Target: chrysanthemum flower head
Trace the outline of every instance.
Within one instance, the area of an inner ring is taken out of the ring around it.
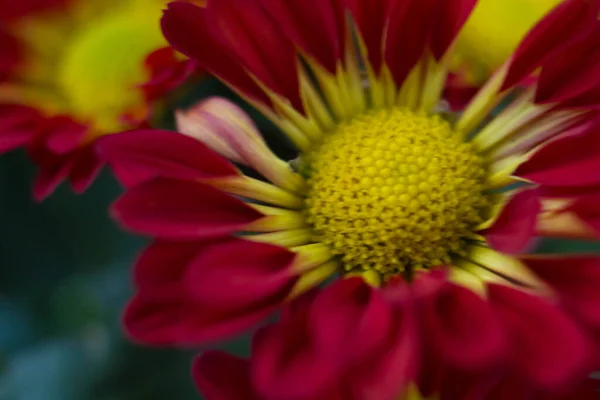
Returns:
[[[600,164],[596,134],[600,60],[594,51],[599,31],[599,1],[569,0],[560,5],[527,35],[509,61],[496,72],[460,115],[449,114],[441,97],[457,36],[475,1],[341,0],[209,0],[206,8],[172,2],[162,19],[163,31],[172,46],[227,83],[279,127],[299,153],[293,160],[281,160],[271,151],[251,120],[236,106],[222,99],[208,99],[177,115],[180,133],[165,131],[132,131],[102,139],[99,150],[130,188],[114,205],[113,214],[126,228],[157,238],[136,264],[137,294],[127,311],[124,322],[133,338],[152,344],[189,345],[217,340],[249,328],[287,302],[334,278],[335,282],[310,298],[309,311],[286,313],[284,325],[256,337],[255,385],[265,399],[316,399],[329,393],[331,382],[348,382],[344,389],[359,398],[394,399],[408,382],[416,381],[426,397],[440,390],[439,374],[420,371],[486,371],[493,369],[517,375],[532,387],[548,390],[576,383],[596,362],[591,339],[600,332],[599,259],[594,256],[524,256],[536,234],[597,236],[590,200],[600,181],[593,169]],[[519,83],[533,78],[536,84],[523,88]]]
[[[1,152],[25,145],[41,170],[34,192],[37,198],[44,198],[63,178],[69,178],[76,191],[84,190],[99,168],[99,162],[90,147],[99,136],[137,127],[149,118],[151,103],[191,72],[193,66],[183,59],[179,60],[171,49],[167,48],[158,23],[165,0],[139,1],[70,0],[58,1],[33,0],[22,3],[9,0],[0,2],[0,7],[8,13],[0,31],[1,52],[0,60],[0,106]]]

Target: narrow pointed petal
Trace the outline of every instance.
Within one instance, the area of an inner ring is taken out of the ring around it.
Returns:
[[[539,150],[516,170],[515,174],[539,184],[553,186],[588,186],[600,184],[600,176],[597,172],[600,168],[600,143],[597,138],[600,131],[600,124],[596,123],[591,127],[582,133],[562,137],[547,144]]]
[[[538,386],[550,389],[562,387],[570,384],[582,374],[587,363],[587,357],[589,349],[585,338],[575,323],[571,320],[556,307],[547,301],[538,297],[510,287],[491,284],[489,288],[489,299],[492,305],[508,333],[511,349],[508,355],[515,367],[525,378],[530,379]]]
[[[128,191],[112,205],[112,216],[126,228],[139,233],[170,239],[181,239],[194,240],[225,236],[237,231],[242,231],[244,227],[262,217],[261,213],[250,207],[240,200],[209,186],[196,182],[180,181],[159,178],[134,187]]]
[[[444,290],[438,295],[426,301],[421,312],[425,327],[442,353],[450,364],[473,371],[488,367],[501,359],[506,349],[507,342],[503,328],[499,322],[494,311],[486,301],[468,289],[452,284],[447,284]]]
[[[573,310],[588,323],[600,329],[600,257],[588,256],[536,257],[524,257],[522,261],[554,289],[559,297],[569,309]]]
[[[205,9],[186,2],[170,2],[164,13],[161,23],[163,33],[168,42],[177,50],[198,62],[200,66],[232,86],[246,96],[260,104],[271,106],[271,101],[246,72],[240,62],[231,52],[214,34],[208,24]]]
[[[533,28],[529,32],[521,42],[510,62],[510,66],[502,87],[503,90],[513,86],[526,78],[546,60],[549,55],[571,44],[573,40],[586,34],[593,27],[594,21],[600,7],[600,2],[596,0],[566,0],[549,13]]]
[[[217,350],[210,350],[205,352],[195,359],[192,369],[193,378],[197,387],[206,400],[262,400],[255,392],[250,378],[249,361]]]
[[[298,276],[291,267],[297,255],[282,247],[239,239],[232,239],[210,246],[191,262],[185,274],[184,280],[190,296],[202,304],[225,307],[233,309],[245,307],[257,303],[264,303],[266,299],[276,302],[283,302],[288,295]]]
[[[238,174],[236,168],[224,158],[197,140],[175,132],[160,130],[135,130],[107,136],[100,139],[97,144],[97,150],[100,157],[111,165],[118,177],[128,185],[134,185],[152,178],[159,177],[194,180],[234,176]]]
[[[344,38],[339,36],[339,32],[344,32],[344,26],[337,27],[339,18],[334,14],[337,10],[332,7],[332,3],[338,0],[289,0],[285,2],[278,0],[261,0],[264,9],[280,24],[281,28],[291,40],[333,74],[335,74],[337,66],[342,57]]]
[[[538,215],[541,209],[539,194],[537,190],[524,190],[512,197],[502,210],[498,218],[491,227],[482,232],[491,246],[495,249],[502,252],[514,254],[522,252],[527,248],[534,236]]]
[[[178,130],[183,133],[199,140],[218,153],[236,162],[250,166],[269,180],[274,183],[285,188],[296,189],[303,184],[303,180],[298,174],[294,173],[288,163],[280,159],[270,150],[250,117],[239,107],[226,99],[215,97],[200,102],[187,111],[177,111],[176,116]]]
[[[287,99],[299,111],[303,110],[299,89],[297,57],[293,43],[287,39],[276,23],[256,1],[236,0],[209,1],[206,11],[208,20],[214,30],[237,58],[242,61],[248,71],[266,85],[269,89]]]

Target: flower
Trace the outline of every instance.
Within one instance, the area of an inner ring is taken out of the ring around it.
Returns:
[[[532,26],[562,0],[479,0],[474,10],[457,39],[457,46],[451,71],[446,83],[444,98],[452,105],[453,109],[461,109],[496,70],[502,66],[514,51],[521,40]]]
[[[429,397],[421,393],[416,386],[412,385],[394,399],[401,400],[458,399],[502,400],[507,399],[540,400],[590,400],[597,399],[600,383],[597,379],[586,378],[568,390],[556,393],[543,392],[529,386],[517,377],[495,373],[483,376],[447,374],[443,376],[443,394],[439,397]],[[218,350],[207,350],[195,359],[192,370],[193,377],[197,387],[207,400],[227,399],[232,400],[263,400],[286,399],[299,399],[303,397],[274,397],[264,396],[256,386],[256,370],[260,371],[262,362],[260,356],[266,355],[256,352],[256,346],[253,346],[253,353],[249,359],[234,356]],[[324,399],[348,400],[357,398],[347,391],[354,381],[346,378],[346,380],[332,381],[332,385],[323,394],[309,398],[315,400]],[[272,331],[276,331],[279,325],[286,324],[285,320],[263,328],[254,338],[256,344],[260,335],[267,336]],[[313,366],[318,368],[319,364]]]
[[[0,65],[0,153],[22,146],[26,147],[31,157],[41,170],[34,187],[34,196],[39,200],[49,195],[64,178],[69,179],[76,193],[84,191],[100,169],[101,163],[94,154],[93,143],[100,136],[140,126],[149,118],[151,105],[194,71],[194,63],[179,57],[168,47],[158,28],[161,8],[166,4],[166,0],[108,2],[101,0],[35,0],[22,2],[0,1],[5,20],[0,31],[1,56]]]
[[[102,138],[98,150],[129,189],[112,207],[112,214],[125,228],[156,238],[134,267],[137,293],[125,313],[125,326],[134,339],[157,345],[198,345],[228,337],[250,328],[294,298],[334,279],[315,301],[315,312],[280,328],[284,334],[260,335],[269,358],[257,382],[262,395],[290,399],[300,390],[306,398],[317,398],[330,380],[353,369],[367,372],[352,381],[359,398],[386,399],[395,397],[409,381],[421,382],[420,366],[438,365],[453,371],[486,371],[498,368],[516,374],[535,389],[545,391],[567,387],[586,375],[597,360],[593,340],[600,330],[600,257],[526,255],[537,233],[560,234],[550,221],[574,213],[564,208],[598,187],[597,114],[598,56],[590,50],[597,44],[599,1],[567,0],[550,13],[525,37],[509,61],[495,73],[460,115],[449,114],[440,101],[456,37],[475,1],[331,0],[209,0],[206,8],[171,2],[162,19],[163,32],[173,47],[231,86],[281,129],[298,150],[298,157],[288,163],[272,153],[251,120],[236,106],[222,99],[209,99],[177,115],[180,132],[137,130]],[[246,175],[226,158],[261,175]],[[439,389],[437,382],[419,384],[432,393]],[[520,82],[533,79],[535,83],[523,89]],[[578,212],[582,225],[587,214]],[[510,103],[496,114],[499,104]]]

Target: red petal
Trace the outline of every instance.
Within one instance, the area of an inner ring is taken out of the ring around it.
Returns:
[[[298,77],[298,62],[294,46],[285,36],[273,19],[267,14],[257,1],[236,0],[209,1],[207,8],[207,18],[223,41],[244,64],[247,69],[270,89],[288,99],[297,110],[303,111],[303,105],[300,97]]]
[[[204,396],[206,400],[260,400],[260,398],[255,392],[250,379],[249,363],[248,360],[230,355],[221,351],[214,350],[210,350],[205,352],[200,356],[195,359],[192,369],[193,377],[197,387]]]
[[[509,356],[517,371],[538,385],[545,388],[557,388],[569,384],[580,377],[587,361],[588,346],[584,337],[575,323],[550,303],[538,297],[513,288],[492,284],[489,288],[489,298],[491,303],[508,333],[511,347]]]
[[[586,38],[557,52],[544,64],[541,72],[535,100],[536,103],[550,103],[568,101],[600,85],[600,52],[596,45],[600,40],[600,26],[597,26]]]
[[[156,241],[145,249],[138,258],[134,268],[134,277],[136,285],[142,290],[153,287],[158,288],[181,282],[183,278],[184,271],[200,252],[215,243],[214,241],[198,242],[180,242]]]
[[[583,186],[600,184],[600,176],[597,172],[600,168],[600,143],[598,136],[600,125],[596,123],[586,131],[577,134],[569,135],[550,142],[543,147],[517,169],[514,174],[540,184],[554,186]]]
[[[389,14],[390,8],[397,0],[364,1],[362,0],[344,0],[352,15],[367,49],[369,61],[375,72],[379,73],[381,69],[383,58],[383,47],[384,33],[390,16]]]
[[[185,297],[185,291],[178,287],[172,286],[161,290],[143,291],[138,294],[128,306],[124,318],[124,324],[130,336],[136,340],[147,344],[185,346],[206,344],[212,342],[226,339],[238,334],[251,327],[275,311],[279,305],[268,302],[234,310],[215,307],[206,307],[196,304]]]
[[[298,312],[291,318],[283,320],[279,323],[259,331],[254,337],[252,348],[251,371],[253,381],[259,393],[265,398],[271,398],[291,400],[312,399],[317,399],[330,390],[330,385],[334,385],[338,382],[340,377],[334,364],[313,346],[308,329],[309,323],[306,317],[306,312]]]
[[[570,206],[568,210],[573,212],[600,235],[600,193],[593,193],[578,197],[576,201]]]
[[[18,105],[7,104],[5,105],[0,105],[0,154],[25,145],[39,132],[42,117],[37,110],[29,107]]]
[[[56,155],[49,152],[44,148],[34,145],[29,148],[29,155],[39,167],[39,172],[34,182],[33,189],[33,196],[36,201],[40,202],[53,193],[62,181],[67,178],[75,161],[73,154],[63,155]]]
[[[73,166],[70,171],[68,179],[71,183],[72,188],[75,193],[83,193],[93,182],[100,172],[104,162],[97,157],[93,143],[92,144],[78,150],[75,158]]]
[[[357,362],[381,346],[381,342],[388,336],[391,328],[391,311],[390,307],[378,291],[368,285],[361,278],[352,278],[337,281],[322,291],[315,300],[310,313],[310,322],[313,327],[316,350],[342,362]]]
[[[332,73],[336,74],[336,68],[341,59],[344,42],[344,37],[339,37],[338,32],[344,32],[344,26],[337,27],[338,20],[335,15],[336,11],[332,5],[332,0],[289,0],[285,1],[277,0],[260,0],[264,8],[273,18],[290,39]]]
[[[60,115],[47,120],[47,125],[44,130],[45,143],[49,151],[56,154],[67,154],[79,148],[83,143],[89,130],[88,126],[78,123],[69,117]]]
[[[462,27],[470,15],[478,0],[449,0],[438,3],[435,8],[436,18],[432,25],[431,38],[431,47],[433,54],[436,59],[441,59],[451,45],[455,40]]]
[[[600,328],[600,257],[586,256],[566,256],[562,257],[538,257],[524,258],[523,261],[539,276],[555,289],[559,298],[564,302],[566,306],[578,313],[586,322]]]
[[[97,150],[100,157],[111,165],[120,178],[131,185],[160,176],[181,179],[197,180],[238,175],[236,168],[224,158],[197,140],[175,132],[160,130],[135,130],[107,136],[100,139],[97,144]]]
[[[593,27],[594,21],[600,7],[600,3],[596,0],[566,0],[549,13],[533,27],[521,42],[514,54],[506,77],[501,90],[503,90],[513,86],[526,78],[545,61],[548,56],[570,45],[572,41],[587,33],[589,29]]]
[[[395,0],[396,5],[390,13],[389,24],[385,37],[385,61],[388,66],[397,85],[401,85],[409,73],[424,54],[432,27],[432,14],[437,5],[436,0],[423,0],[419,1],[405,0]]]
[[[128,191],[112,205],[112,215],[125,227],[136,232],[164,238],[194,240],[224,236],[243,229],[246,225],[262,217],[260,213],[247,205],[242,201],[212,187],[196,182],[189,182],[158,178],[134,187]]]
[[[232,239],[210,246],[204,251],[190,264],[185,276],[186,286],[190,296],[202,304],[220,306],[230,308],[241,307],[263,301],[268,298],[283,302],[291,290],[296,279],[296,274],[291,268],[296,255],[282,247],[239,239]]]
[[[395,399],[405,390],[407,385],[416,379],[420,361],[420,344],[416,319],[411,306],[399,309],[394,319],[394,326],[390,331],[388,336],[382,344],[382,350],[373,356],[371,360],[366,360],[362,363],[356,377],[351,381],[358,399],[381,400]]]
[[[525,190],[518,193],[510,199],[493,225],[488,229],[483,232],[491,247],[502,252],[509,253],[519,253],[525,250],[535,235],[535,228],[538,215],[541,209],[539,194],[537,190]]]
[[[425,302],[421,313],[426,328],[434,342],[432,345],[439,346],[442,353],[450,364],[471,370],[476,370],[490,366],[501,359],[506,348],[506,338],[503,329],[490,305],[476,294],[465,288],[451,284],[447,284],[444,290],[438,295]]]
[[[181,60],[175,55],[177,54],[173,48],[167,46],[154,51],[145,59],[145,65],[149,72],[149,79],[139,87],[144,91],[147,101],[153,101],[159,99],[175,89],[182,84],[191,76],[195,73],[201,74],[194,61],[190,60]]]
[[[207,24],[206,10],[190,3],[180,2],[171,2],[165,11],[161,23],[163,33],[168,42],[177,50],[195,60],[205,69],[234,87],[253,100],[266,105],[270,107],[271,101],[246,72],[240,63],[223,43],[219,41]]]
[[[23,45],[15,36],[5,30],[3,26],[0,26],[0,47],[2,51],[0,54],[0,82],[9,79],[21,64],[23,60]],[[3,14],[6,10],[2,4]]]

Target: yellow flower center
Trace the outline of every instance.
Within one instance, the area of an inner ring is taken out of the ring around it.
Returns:
[[[437,266],[450,262],[453,256],[461,254],[476,225],[483,221],[482,215],[490,202],[484,193],[486,172],[483,162],[474,149],[452,130],[448,122],[437,116],[431,117],[402,109],[371,111],[340,125],[304,157],[301,167],[309,185],[306,201],[307,218],[316,233],[318,240],[329,245],[334,253],[339,256],[346,271],[355,272],[375,269],[385,276],[400,274],[410,277],[414,270]]]
[[[12,30],[24,42],[27,61],[26,68],[20,71],[21,79],[4,88],[0,86],[0,98],[35,105],[51,114],[60,113],[68,114],[92,125],[97,133],[108,133],[124,129],[129,126],[122,121],[123,114],[142,112],[145,104],[141,90],[136,89],[136,85],[143,83],[148,77],[143,63],[148,53],[166,44],[159,27],[160,12],[167,0],[124,0],[117,2],[101,0],[75,1],[68,9],[33,15],[20,21]]]

